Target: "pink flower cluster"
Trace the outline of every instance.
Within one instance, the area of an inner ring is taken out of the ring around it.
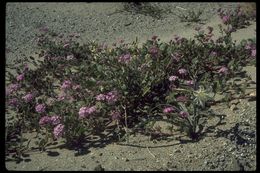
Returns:
[[[184,111],[181,111],[179,114],[181,118],[187,118],[189,115],[189,113]]]
[[[187,79],[186,84],[192,86],[194,85],[194,81],[192,80],[188,80]]]
[[[35,111],[39,113],[44,113],[46,108],[45,104],[38,104],[37,106],[36,104]]]
[[[173,107],[167,107],[163,109],[163,113],[170,113],[175,111],[175,108]]]
[[[256,49],[252,49],[251,51],[251,55],[252,57],[256,57]]]
[[[13,98],[8,101],[8,105],[15,107],[19,106],[18,105],[18,99],[17,98]]]
[[[45,116],[41,117],[40,122],[39,120],[39,125],[42,126],[48,125],[52,125],[54,126],[60,124],[61,120],[61,117],[56,115],[52,115],[54,116]]]
[[[101,101],[107,101],[109,103],[113,103],[117,101],[118,99],[118,92],[116,91],[111,91],[106,94],[100,94],[96,96],[96,100]]]
[[[222,18],[222,22],[225,24],[227,24],[229,21],[230,20],[230,16],[228,15],[224,15]]]
[[[27,103],[31,102],[32,101],[34,97],[32,93],[30,93],[26,94],[26,95],[22,97],[25,101]]]
[[[176,81],[178,78],[178,76],[173,76],[175,75],[169,77],[169,81]]]
[[[187,70],[183,68],[182,68],[178,70],[178,73],[182,75],[187,75]]]
[[[118,62],[125,63],[129,63],[131,59],[132,58],[130,54],[129,53],[124,55],[123,55],[119,57]]]
[[[18,84],[10,84],[6,89],[6,95],[9,95],[16,91],[20,88],[20,85]]]
[[[54,128],[53,133],[53,134],[56,139],[60,137],[64,134],[64,127],[66,127],[62,124],[59,124]]]
[[[21,74],[16,77],[17,81],[21,81],[24,80],[24,73]]]
[[[91,106],[93,107],[81,107],[79,111],[79,118],[87,118],[85,117],[89,116],[97,111],[96,106]]]
[[[67,80],[65,80],[62,85],[61,87],[62,89],[66,89],[70,88],[72,84],[71,81]]]

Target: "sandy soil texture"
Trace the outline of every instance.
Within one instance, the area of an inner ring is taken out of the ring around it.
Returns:
[[[11,170],[130,170],[234,170],[256,170],[256,103],[254,98],[240,99],[231,102],[232,107],[225,104],[221,104],[211,107],[216,113],[225,115],[223,120],[219,123],[219,117],[210,118],[205,129],[205,137],[197,142],[192,142],[187,138],[173,134],[172,139],[151,139],[147,136],[138,134],[130,136],[129,143],[123,142],[115,142],[107,140],[94,142],[89,145],[85,154],[77,156],[76,151],[66,149],[61,141],[47,147],[47,151],[42,153],[34,150],[28,152],[28,156],[20,164],[10,161],[6,161],[6,169]],[[219,34],[218,26],[221,22],[217,14],[217,8],[231,9],[236,7],[239,3],[151,3],[155,7],[162,10],[160,19],[147,15],[131,13],[123,10],[123,3],[6,3],[6,64],[12,63],[16,59],[31,55],[38,50],[35,44],[35,35],[44,25],[54,32],[67,34],[74,33],[79,33],[81,43],[90,40],[94,40],[100,43],[106,43],[110,45],[122,39],[129,43],[137,38],[141,43],[156,34],[162,41],[170,41],[175,34],[185,37],[192,37],[195,32],[194,27],[199,26],[203,27],[213,26],[216,38]],[[177,14],[183,13],[189,9],[202,10],[203,24],[181,22]],[[256,37],[256,23],[252,21],[250,26],[236,31],[231,37],[238,42],[244,39]],[[244,68],[256,82],[256,68],[251,66]],[[156,125],[167,131],[168,124],[164,122],[158,122]],[[254,95],[256,85],[252,85],[252,89],[247,91]],[[27,134],[28,138],[33,140],[33,134]]]

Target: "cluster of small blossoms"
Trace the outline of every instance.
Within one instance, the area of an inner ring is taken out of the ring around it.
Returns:
[[[66,127],[62,124],[58,124],[55,128],[54,126],[53,134],[56,139],[60,137],[64,134],[64,127]]]
[[[52,115],[54,116],[45,116],[41,117],[40,122],[39,120],[39,125],[42,126],[48,125],[52,125],[54,126],[60,124],[61,120],[61,117],[56,115]]]
[[[46,109],[46,108],[45,104],[37,104],[35,108],[35,111],[38,113],[44,113]]]
[[[62,136],[64,132],[64,126],[65,125],[61,124],[61,117],[56,115],[52,115],[54,116],[45,116],[41,117],[40,122],[39,120],[39,125],[42,126],[50,125],[55,126],[53,129],[53,134],[56,139]]]
[[[27,103],[31,102],[33,100],[34,96],[32,93],[30,93],[26,94],[26,95],[22,97],[25,101]]]
[[[79,118],[85,118],[96,112],[97,112],[96,106],[91,106],[93,107],[81,107],[79,111]]]
[[[18,105],[18,99],[17,98],[13,98],[9,100],[8,103],[9,106],[17,107]]]
[[[178,76],[173,76],[175,75],[169,77],[169,81],[176,81],[178,78]]]
[[[6,95],[9,95],[18,90],[21,86],[18,84],[10,84],[6,89]]]
[[[110,92],[106,93],[108,94],[100,94],[96,96],[96,100],[99,101],[107,101],[109,103],[113,103],[117,101],[118,99],[118,95],[117,91],[112,91]]]
[[[175,108],[173,107],[167,107],[163,109],[163,113],[170,113],[175,111]]]
[[[188,73],[188,71],[186,69],[182,68],[178,70],[178,73],[181,75],[187,75]]]
[[[72,85],[71,81],[67,80],[65,80],[62,85],[61,88],[62,89],[67,89],[71,87]]]
[[[174,112],[177,110],[173,107],[167,107],[163,109],[163,113],[167,114],[170,113]],[[187,118],[189,115],[189,113],[184,111],[180,111],[179,114],[180,117],[183,118]]]
[[[186,84],[190,86],[193,86],[194,85],[194,81],[192,80],[189,80],[185,81]]]
[[[21,74],[16,77],[17,81],[21,81],[24,80],[24,73]]]
[[[189,113],[184,111],[181,111],[179,114],[181,118],[187,118],[189,115]]]
[[[248,43],[245,45],[245,49],[251,51],[251,55],[252,57],[256,57],[256,46],[252,43]]]
[[[132,58],[130,54],[129,53],[124,55],[123,55],[119,57],[118,62],[125,63],[129,63],[131,59]]]

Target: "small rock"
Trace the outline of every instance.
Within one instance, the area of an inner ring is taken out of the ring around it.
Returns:
[[[100,163],[99,165],[97,165],[94,169],[94,171],[104,171],[104,169],[101,165]]]
[[[237,105],[232,104],[230,107],[230,110],[233,111],[237,110],[239,109],[235,106]]]

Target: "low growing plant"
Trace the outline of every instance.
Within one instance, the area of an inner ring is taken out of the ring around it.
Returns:
[[[174,125],[182,127],[193,140],[197,140],[203,127],[203,119],[207,118],[206,113],[209,108],[208,103],[213,101],[213,96],[217,93],[226,93],[232,88],[232,84],[229,80],[238,76],[243,67],[254,60],[256,53],[255,40],[245,40],[238,45],[232,41],[230,32],[223,32],[222,37],[214,41],[212,37],[213,28],[208,27],[208,32],[199,30],[194,39],[188,39],[177,36],[168,43],[160,42],[157,36],[154,36],[140,47],[138,47],[137,41],[112,47],[91,42],[82,45],[76,42],[78,34],[74,34],[67,37],[60,35],[48,35],[48,30],[38,35],[38,44],[42,50],[37,57],[30,57],[20,61],[21,66],[17,68],[17,75],[7,72],[6,102],[7,108],[15,112],[24,132],[36,131],[39,139],[37,143],[40,149],[44,150],[47,144],[62,137],[69,147],[78,147],[89,141],[94,136],[101,136],[109,128],[117,132],[119,139],[123,135],[128,135],[132,131],[152,121],[161,119],[165,114]],[[29,68],[26,63],[34,64],[35,68]],[[240,87],[241,92],[246,88]]]

